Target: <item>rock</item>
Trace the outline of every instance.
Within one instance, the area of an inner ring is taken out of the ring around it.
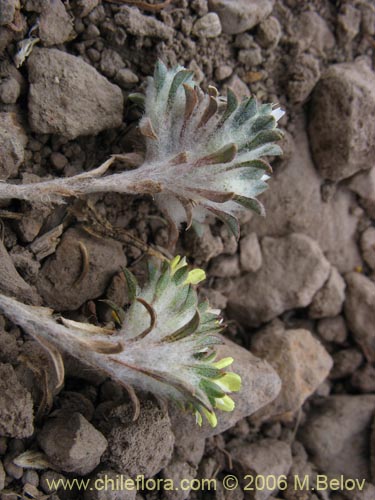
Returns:
[[[167,480],[172,480],[174,485],[178,485],[182,484],[185,487],[177,489],[179,491],[172,490],[163,492],[163,498],[166,500],[184,500],[188,499],[191,490],[187,488],[188,484],[195,479],[197,472],[197,468],[188,463],[189,462],[182,461],[177,458],[173,457],[171,461],[163,470],[161,474],[162,477]]]
[[[222,29],[219,17],[216,13],[210,12],[197,20],[194,25],[192,31],[194,35],[200,38],[215,38],[221,34]]]
[[[12,363],[16,362],[18,357],[19,349],[15,335],[9,333],[1,330],[0,327],[0,362],[4,363],[9,362],[7,363]]]
[[[250,272],[255,272],[259,270],[262,264],[262,257],[261,250],[258,239],[256,233],[253,232],[241,238],[240,243],[240,262],[242,270]]]
[[[196,425],[194,416],[188,413],[182,413],[181,410],[171,410],[171,418],[173,431],[179,435],[183,432],[190,435],[200,436],[201,439],[219,434],[232,427],[239,421],[255,412],[275,399],[280,391],[280,379],[273,368],[267,362],[256,357],[249,351],[223,337],[224,344],[216,349],[217,353],[217,359],[225,358],[229,356],[234,358],[234,362],[231,369],[240,375],[242,380],[242,388],[240,392],[231,394],[231,398],[235,401],[235,409],[231,412],[223,412],[217,411],[218,423],[217,427],[212,429],[206,421],[200,428]],[[176,437],[176,445],[180,441]]]
[[[250,95],[250,91],[248,87],[244,81],[240,79],[237,75],[233,75],[228,82],[226,86],[226,87],[231,89],[238,99],[240,101],[245,97],[249,97]]]
[[[333,318],[325,318],[319,321],[317,325],[317,331],[319,335],[324,341],[329,342],[334,342],[338,344],[341,344],[345,342],[348,334],[346,324],[344,319],[341,315]]]
[[[210,276],[225,278],[235,277],[240,275],[239,260],[237,255],[229,256],[221,255],[212,260],[209,272]]]
[[[0,435],[7,437],[20,438],[25,438],[30,436],[34,433],[33,422],[33,405],[31,395],[19,382],[11,365],[0,363]]]
[[[287,310],[309,305],[317,291],[322,287],[330,272],[330,266],[316,242],[304,234],[294,234],[279,238],[265,237],[261,242],[263,261],[262,267],[256,272],[246,274],[232,281],[228,306],[230,314],[245,325],[257,326],[270,320]]]
[[[327,23],[323,17],[313,10],[303,11],[299,16],[294,17],[294,26],[292,31],[294,38],[293,42],[297,45],[299,53],[308,52],[316,55],[320,57],[325,57],[334,48],[336,43],[335,38],[329,28]]]
[[[360,241],[360,245],[362,253],[362,256],[364,260],[372,270],[375,270],[375,227],[371,226],[362,233]]]
[[[73,28],[72,20],[66,10],[64,5],[61,0],[55,0],[46,3],[39,18],[39,37],[45,46],[50,46],[64,43],[72,38]]]
[[[12,23],[16,11],[17,5],[19,8],[19,1],[17,0],[5,0],[1,2],[0,7],[0,26],[4,26],[9,24]]]
[[[339,15],[337,17],[337,32],[338,36],[343,42],[347,44],[351,43],[360,31],[361,18],[361,14],[360,10],[350,4],[346,4],[341,7]]]
[[[59,134],[69,139],[73,139],[81,135],[94,135],[103,130],[120,126],[122,122],[123,98],[120,88],[112,84],[92,67],[79,58],[56,49],[34,49],[28,61],[29,80],[30,84],[28,105],[30,126],[34,132],[45,134]]]
[[[94,407],[93,403],[82,394],[78,392],[64,390],[58,397],[58,403],[59,409],[63,410],[66,413],[79,413],[89,421],[91,421],[94,414]]]
[[[355,340],[361,347],[368,361],[375,362],[375,283],[365,276],[354,272],[346,275],[347,288],[345,304],[345,314],[347,322]]]
[[[354,195],[344,187],[338,187],[332,197],[324,203],[321,195],[322,181],[315,168],[311,158],[307,137],[304,131],[304,124],[297,119],[295,131],[294,151],[290,160],[277,169],[272,177],[268,182],[270,188],[262,194],[262,202],[266,208],[267,215],[265,218],[253,217],[242,229],[243,233],[255,232],[259,237],[266,236],[282,236],[295,232],[301,232],[315,239],[319,244],[326,257],[341,273],[353,270],[356,266],[361,265],[361,259],[357,245],[357,232],[358,218],[352,211],[352,206],[357,206]],[[374,203],[375,201],[375,175],[374,177]]]
[[[19,123],[14,113],[0,112],[0,180],[5,180],[11,177],[16,177],[18,173],[18,169],[24,160],[24,151],[27,141],[27,137],[23,129]]]
[[[138,76],[132,71],[130,69],[126,68],[121,68],[116,74],[115,79],[118,84],[123,88],[130,88],[134,86],[139,80]]]
[[[314,297],[309,309],[309,317],[317,319],[315,318],[333,317],[339,315],[341,311],[345,298],[345,282],[335,267],[332,267],[330,275],[327,281]]]
[[[360,201],[367,214],[370,218],[375,219],[375,167],[369,170],[360,172],[348,180],[348,187],[355,193],[360,197]]]
[[[370,167],[375,153],[375,125],[373,119],[375,111],[375,74],[363,63],[344,63],[331,66],[322,76],[313,94],[309,124],[309,135],[315,166],[324,178],[336,181],[349,177],[359,171]]]
[[[275,477],[277,484],[277,479],[281,476],[287,475],[292,465],[292,457],[290,444],[284,442],[269,438],[250,443],[239,444],[233,447],[229,447],[230,454],[238,477],[247,478],[242,480],[242,487],[249,483],[249,476]],[[277,493],[278,489],[268,489],[267,485],[255,490],[252,494],[253,500],[265,500],[269,498],[272,493]]]
[[[251,350],[257,356],[265,360],[275,369],[282,381],[282,388],[277,398],[254,415],[254,419],[280,416],[288,420],[302,405],[307,398],[315,391],[328,375],[332,366],[332,359],[320,342],[307,330],[302,329],[290,330],[285,330],[277,324],[273,327],[267,327],[256,334],[252,339]]]
[[[351,378],[351,385],[361,393],[375,393],[375,367],[369,363],[364,366],[355,372]]]
[[[135,36],[145,36],[153,38],[158,38],[164,40],[171,40],[174,35],[174,29],[170,27],[153,17],[141,13],[138,9],[126,6],[122,6],[114,18],[117,25],[125,28],[128,33]]]
[[[83,496],[83,500],[135,500],[137,493],[135,481],[125,474],[122,475],[120,480],[120,476],[116,471],[109,469],[103,469],[96,473],[90,478],[92,483],[98,485],[100,487],[104,486],[104,489],[94,488],[85,490]]]
[[[240,50],[238,54],[238,61],[243,64],[245,68],[250,69],[261,64],[263,60],[262,52],[259,46],[258,47],[255,43],[251,48],[247,49]]]
[[[317,467],[327,475],[332,475],[342,474],[351,478],[359,478],[369,480],[370,476],[368,457],[368,446],[371,424],[375,408],[375,395],[357,396],[329,396],[321,405],[315,407],[308,415],[307,420],[300,429],[298,434],[301,441],[312,456],[312,460]]]
[[[235,34],[242,33],[251,29],[267,17],[272,11],[274,4],[274,0],[209,0],[208,4],[210,10],[215,12],[219,15],[224,33],[231,34]]]
[[[125,64],[122,58],[118,52],[114,50],[105,48],[101,53],[100,66],[101,72],[105,74],[108,78],[112,78],[116,75],[118,71],[124,68]]]
[[[171,429],[171,424],[168,414],[159,408],[157,403],[150,399],[141,402],[141,408],[140,415],[137,421],[133,422],[134,409],[131,404],[123,404],[112,409],[104,420],[99,423],[101,429],[107,438],[108,442],[108,450],[103,458],[109,466],[120,473],[128,473],[132,478],[142,474],[147,478],[152,477],[167,465],[172,455],[174,443],[174,436]]]
[[[282,33],[281,26],[277,18],[273,16],[269,16],[269,17],[262,21],[259,25],[257,29],[257,40],[262,48],[275,48],[278,44],[280,40]]]
[[[68,159],[62,153],[58,152],[53,152],[50,156],[50,160],[52,167],[58,171],[62,171],[67,165],[68,163]]]
[[[113,275],[119,272],[126,264],[126,259],[121,244],[108,238],[104,240],[95,237],[77,228],[70,228],[65,232],[55,253],[46,260],[38,276],[37,288],[47,305],[57,310],[75,310],[88,300],[96,298],[103,294]],[[80,279],[84,265],[84,255],[82,248],[88,253],[88,272]]]
[[[4,468],[2,463],[0,460],[0,491],[2,491],[5,487],[5,482],[6,476]]]
[[[200,265],[207,262],[213,258],[223,253],[223,243],[220,237],[213,235],[209,225],[207,223],[203,228],[203,235],[198,236],[195,231],[186,233],[186,245],[189,250],[192,254],[196,256],[195,264],[199,266]]]
[[[76,5],[78,11],[77,13],[80,18],[86,17],[88,15],[98,6],[99,2],[99,0],[77,0]]]
[[[319,80],[320,76],[320,71],[319,60],[310,54],[304,53],[297,57],[290,68],[290,74],[288,82],[288,95],[290,100],[294,103],[300,103],[305,102]]]
[[[0,84],[0,101],[5,104],[15,104],[19,97],[21,90],[20,84],[14,77],[9,77],[2,80]]]
[[[95,469],[100,462],[100,459],[107,446],[107,442],[103,435],[94,427],[78,412],[71,413],[61,411],[56,418],[49,418],[37,435],[38,443],[47,456],[49,461],[56,467],[65,472],[70,472],[82,475],[86,475]]]
[[[222,81],[230,77],[231,76],[233,72],[233,68],[231,66],[227,65],[221,65],[215,69],[215,79],[218,81]]]
[[[52,485],[60,482],[66,480],[65,476],[55,471],[51,470],[47,470],[41,474],[40,481],[40,486],[43,491],[48,494],[50,494],[56,492],[56,488]],[[61,489],[61,485],[57,490]]]
[[[363,362],[363,355],[358,349],[354,348],[346,348],[348,349],[343,349],[334,353],[333,358],[334,365],[331,371],[330,375],[330,379],[335,380],[341,379],[349,376],[355,372]]]

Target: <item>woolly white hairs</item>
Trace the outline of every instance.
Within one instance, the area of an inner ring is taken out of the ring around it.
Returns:
[[[263,206],[255,197],[266,189],[271,167],[262,157],[280,155],[282,150],[274,143],[283,136],[276,123],[285,113],[269,104],[258,105],[254,97],[246,98],[240,104],[230,89],[225,99],[220,97],[215,87],[209,87],[207,95],[193,82],[192,72],[180,67],[169,70],[158,61],[153,78],[149,78],[144,104],[144,115],[139,125],[140,132],[145,137],[146,151],[141,155],[134,153],[113,156],[97,169],[68,178],[62,178],[38,183],[19,185],[0,183],[0,199],[18,198],[33,201],[40,201],[47,196],[52,202],[61,203],[68,197],[100,192],[113,192],[135,194],[151,194],[172,225],[174,240],[177,236],[177,229],[183,221],[189,226],[203,222],[208,212],[212,213],[226,223],[235,235],[239,237],[239,227],[236,215],[243,208],[253,210],[259,214],[264,214]],[[135,168],[114,174],[104,175],[115,160],[123,161]]]

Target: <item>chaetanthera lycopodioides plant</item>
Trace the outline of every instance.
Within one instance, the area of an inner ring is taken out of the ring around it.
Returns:
[[[277,120],[283,115],[283,111],[268,104],[259,105],[254,97],[246,98],[240,103],[229,89],[226,98],[220,97],[215,87],[209,87],[207,95],[193,82],[193,73],[179,66],[169,71],[162,63],[158,62],[153,76],[149,80],[145,96],[138,97],[144,105],[144,115],[139,124],[139,130],[145,138],[145,151],[112,157],[95,170],[71,177],[24,185],[0,183],[0,199],[18,198],[33,201],[49,200],[60,203],[66,197],[101,192],[112,192],[153,195],[158,205],[170,220],[176,238],[178,226],[185,221],[189,227],[193,222],[203,222],[207,213],[212,213],[223,220],[238,238],[239,230],[236,214],[244,207],[263,214],[263,207],[255,197],[265,190],[271,167],[262,157],[281,154],[281,148],[274,143],[283,135],[277,127]],[[119,173],[104,175],[114,160],[122,161],[135,168]]]
[[[215,359],[215,346],[222,342],[216,337],[222,328],[217,311],[210,309],[206,301],[199,302],[195,285],[205,278],[204,270],[196,269],[189,271],[185,259],[176,256],[172,261],[165,261],[160,269],[149,264],[149,278],[147,284],[141,289],[133,275],[128,271],[124,270],[132,305],[125,311],[115,311],[116,320],[119,325],[119,329],[106,329],[86,323],[81,323],[55,316],[49,308],[28,306],[0,294],[0,310],[14,322],[22,327],[45,347],[53,359],[59,384],[63,384],[64,370],[60,352],[67,352],[86,364],[103,371],[127,389],[135,405],[135,417],[139,409],[139,403],[133,388],[150,392],[162,398],[173,400],[182,407],[195,412],[198,424],[202,423],[203,414],[213,427],[217,424],[215,410],[233,411],[234,403],[229,394],[240,389],[241,381],[240,376],[226,369],[234,362],[232,358]]]

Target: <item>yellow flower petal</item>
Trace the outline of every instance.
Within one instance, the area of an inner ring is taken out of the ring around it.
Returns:
[[[202,410],[208,421],[213,428],[215,428],[217,425],[217,418],[214,412],[211,412],[206,409],[207,408],[202,407]]]
[[[222,358],[222,359],[212,364],[216,367],[216,368],[221,369],[225,368],[232,364],[234,360],[232,357],[225,357],[227,358]]]
[[[190,271],[187,278],[184,283],[186,286],[186,284],[190,284],[194,285],[206,279],[206,273],[201,269],[195,269],[191,271]]]
[[[196,422],[200,427],[202,426],[202,422],[203,422],[202,416],[199,411],[196,411],[195,414],[196,418]]]
[[[223,396],[225,397],[215,399],[215,408],[219,409],[223,411],[230,412],[234,410],[235,406],[235,404],[233,400],[227,395]]]
[[[215,379],[215,382],[219,387],[228,392],[238,392],[241,388],[241,377],[237,374],[233,372],[227,372],[224,376],[217,379]]]

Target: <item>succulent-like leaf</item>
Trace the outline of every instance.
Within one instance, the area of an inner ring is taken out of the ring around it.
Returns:
[[[99,169],[72,177],[20,186],[0,183],[0,199],[14,197],[23,199],[61,201],[68,196],[80,196],[84,194],[107,191],[140,194],[152,194],[160,208],[166,215],[173,226],[173,235],[177,237],[179,225],[184,222],[194,227],[203,222],[209,211],[228,223],[230,230],[238,237],[238,227],[233,220],[243,208],[254,210],[258,214],[265,213],[259,202],[243,202],[248,198],[252,199],[267,188],[266,181],[271,170],[261,157],[281,154],[281,148],[274,143],[283,136],[276,123],[284,113],[270,104],[259,105],[254,97],[246,98],[239,103],[232,91],[228,90],[225,106],[215,87],[209,87],[207,95],[193,82],[193,73],[180,66],[169,71],[160,60],[156,66],[154,76],[149,78],[145,98],[137,94],[128,97],[134,102],[141,102],[145,114],[139,124],[140,133],[144,136],[146,148],[143,164],[131,170],[109,175],[102,176],[115,159],[121,160],[121,154],[111,158]],[[248,174],[243,175],[244,168]]]
[[[195,285],[205,277],[204,271],[197,269],[189,271],[186,260],[178,257],[163,264],[160,269],[151,266],[150,280],[142,289],[138,286],[134,276],[126,271],[125,275],[133,296],[129,309],[117,315],[123,321],[119,330],[110,330],[86,323],[81,323],[53,316],[50,309],[25,305],[11,298],[0,294],[0,311],[23,328],[44,346],[48,346],[48,352],[53,351],[61,382],[61,367],[59,353],[66,351],[86,364],[103,371],[123,385],[136,402],[136,397],[132,387],[151,392],[158,396],[176,401],[197,414],[197,421],[201,423],[201,415],[205,415],[211,424],[216,424],[215,409],[229,411],[235,406],[229,394],[240,389],[240,378],[235,374],[226,370],[234,359],[225,358],[215,362],[215,346],[222,342],[215,336],[222,328],[217,311],[210,309],[207,301],[199,302]]]

